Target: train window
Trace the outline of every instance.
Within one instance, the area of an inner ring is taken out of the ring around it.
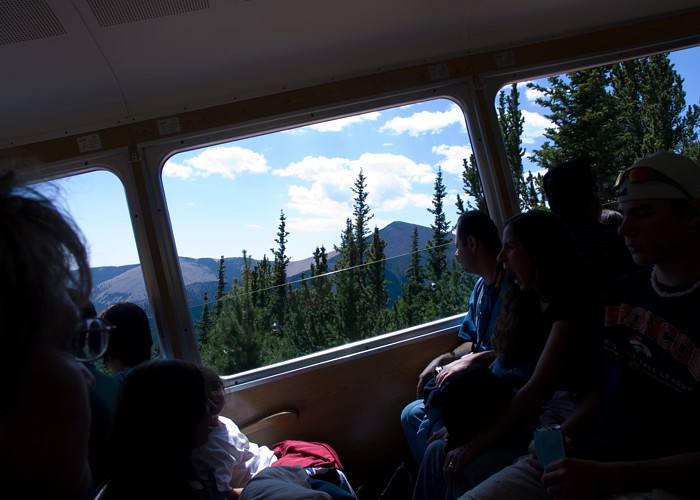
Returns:
[[[37,184],[37,189],[51,198],[66,212],[71,216],[85,238],[87,243],[93,280],[93,288],[91,299],[98,314],[110,305],[119,301],[127,301],[132,302],[144,308],[149,316],[154,342],[153,358],[159,356],[158,341],[144,282],[123,185],[116,175],[106,170],[98,170]]]
[[[590,156],[604,207],[614,209],[616,205],[612,186],[619,171],[641,157],[661,149],[677,151],[700,160],[700,143],[697,136],[700,131],[700,75],[695,68],[700,49],[696,47],[618,63],[510,85],[502,89],[496,100],[508,158],[515,182],[521,209],[546,207],[543,195],[542,176],[546,170],[567,160],[586,155]]]
[[[472,202],[464,197],[464,166],[472,154],[462,110],[451,100],[437,99],[358,115],[177,154],[167,161],[163,170],[163,184],[202,359],[227,374],[259,367],[465,312],[474,277],[465,275],[454,258],[454,228],[460,211]]]

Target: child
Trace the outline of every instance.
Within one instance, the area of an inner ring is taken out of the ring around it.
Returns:
[[[195,449],[193,453],[193,464],[198,478],[211,493],[214,498],[238,498],[241,490],[255,474],[278,460],[273,451],[267,447],[250,442],[233,421],[221,415],[225,405],[224,387],[218,373],[210,367],[201,367],[204,376],[211,416],[209,438],[206,444]]]

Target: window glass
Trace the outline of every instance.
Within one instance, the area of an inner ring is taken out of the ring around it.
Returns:
[[[84,236],[87,243],[92,272],[93,286],[91,299],[98,315],[111,304],[122,301],[132,302],[143,308],[149,317],[154,343],[153,357],[157,357],[159,353],[157,336],[138,255],[123,185],[115,175],[105,170],[99,170],[38,184],[37,189],[53,200],[60,207],[70,215]]]
[[[502,89],[496,101],[507,151],[522,209],[548,207],[543,194],[542,177],[547,170],[575,157],[590,156],[605,211],[617,208],[613,186],[618,173],[641,157],[662,149],[683,153],[696,160],[700,160],[700,144],[697,139],[700,128],[700,77],[696,64],[700,48],[693,48],[611,65],[558,75],[533,81],[520,82]]]
[[[438,99],[350,117],[177,154],[167,161],[163,170],[163,183],[202,359],[225,373],[234,373],[465,312],[474,277],[465,275],[454,258],[454,228],[460,209],[468,205],[464,193],[464,163],[472,156],[463,113],[453,101]]]

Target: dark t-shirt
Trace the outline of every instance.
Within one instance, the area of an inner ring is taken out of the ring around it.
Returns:
[[[603,460],[640,460],[700,451],[700,317],[697,309],[700,304],[700,290],[684,296],[670,298],[658,296],[650,284],[650,270],[646,269],[623,278],[607,295],[603,333],[603,385],[606,402],[604,409],[599,413],[593,427],[583,436],[580,447],[582,455]]]
[[[516,361],[508,363],[499,358],[494,362],[493,372],[507,379],[516,391],[523,386],[532,376],[555,322],[560,321],[573,321],[576,327],[572,333],[575,337],[571,356],[557,385],[557,390],[565,390],[583,394],[589,390],[594,382],[593,378],[598,366],[600,347],[600,317],[599,298],[587,283],[581,283],[581,288],[574,287],[569,291],[550,303],[542,313],[533,318],[532,324],[524,334],[528,337],[527,342],[523,343],[524,350]]]

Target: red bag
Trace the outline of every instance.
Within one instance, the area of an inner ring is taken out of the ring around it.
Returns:
[[[342,465],[336,451],[328,444],[316,442],[310,442],[295,440],[285,440],[273,445],[273,451],[278,460],[273,463],[272,466],[281,466],[298,465],[304,468],[311,467],[332,467],[338,469],[343,469]]]

